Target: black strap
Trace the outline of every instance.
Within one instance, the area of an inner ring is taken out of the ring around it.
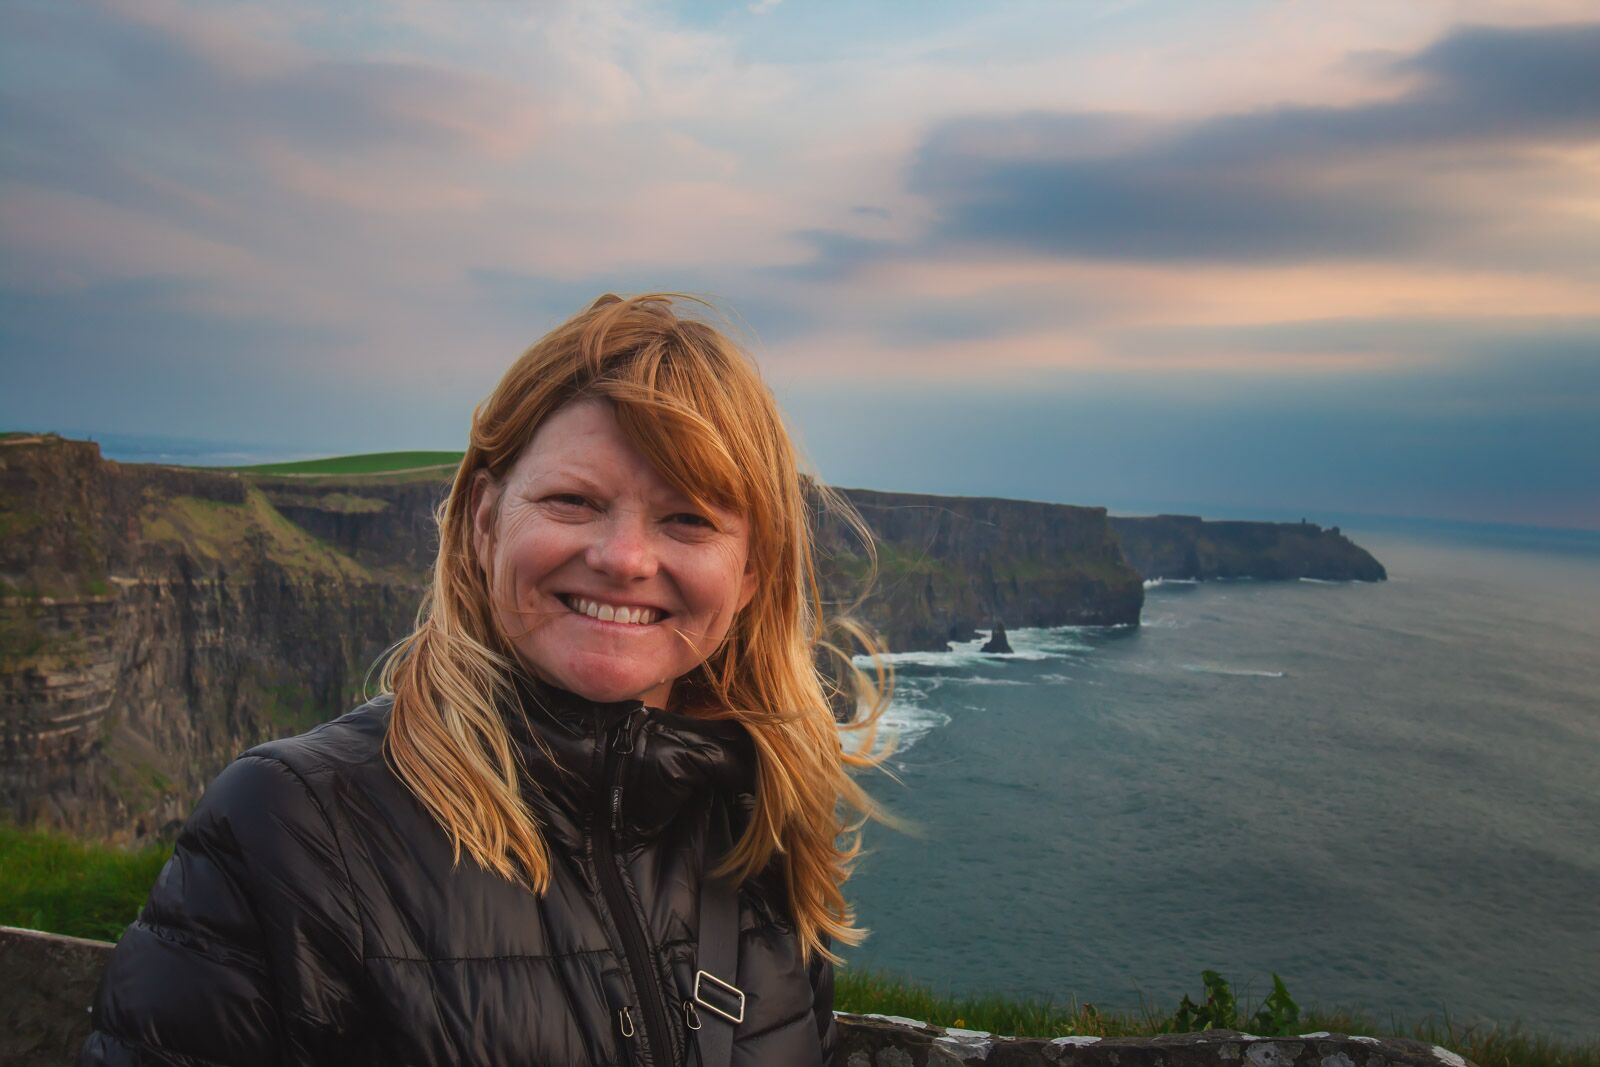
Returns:
[[[690,1004],[701,1025],[696,1034],[701,1067],[727,1067],[730,1061],[736,1020],[743,1020],[744,994],[736,987],[738,951],[738,888],[728,879],[711,877],[709,869],[724,858],[732,843],[725,804],[714,801],[708,836],[707,869],[701,885],[697,970]]]

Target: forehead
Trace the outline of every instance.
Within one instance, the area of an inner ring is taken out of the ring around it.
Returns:
[[[624,433],[609,402],[591,399],[569,403],[544,419],[511,468],[507,479],[514,483],[572,476],[601,487],[627,486],[660,495],[678,495],[675,489]]]

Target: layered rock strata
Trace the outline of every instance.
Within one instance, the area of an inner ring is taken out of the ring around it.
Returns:
[[[97,838],[130,842],[163,836],[174,828],[221,766],[250,744],[307,728],[358,701],[369,664],[410,625],[422,587],[418,571],[367,566],[321,541],[277,512],[257,485],[237,474],[106,463],[89,442],[0,439],[0,718],[0,815],[24,825],[41,824]]]

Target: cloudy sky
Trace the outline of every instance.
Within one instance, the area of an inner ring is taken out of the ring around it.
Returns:
[[[816,468],[837,484],[1148,507],[1415,515],[1600,528],[1600,24],[1593,1],[1265,3],[1134,0],[663,3],[493,2],[0,2],[0,427],[175,435],[325,452],[461,447],[469,411],[524,346],[600,292],[670,289],[706,294],[739,319]]]

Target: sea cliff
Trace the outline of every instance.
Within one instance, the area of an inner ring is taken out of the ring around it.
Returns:
[[[1311,522],[1283,523],[1239,521],[1209,521],[1186,515],[1159,515],[1152,517],[1112,517],[1111,522],[1127,560],[1147,579],[1161,578],[1203,580],[1224,578],[1352,580],[1385,581],[1387,572],[1375,558],[1345,537],[1337,526],[1325,529]]]
[[[415,610],[421,582],[416,574],[366,566],[308,533],[273,507],[260,486],[234,473],[106,463],[91,442],[11,438],[0,442],[0,812],[24,825],[38,823],[111,840],[136,840],[162,834],[186,814],[206,782],[241,749],[258,741],[308,728],[356,700],[368,663],[404,629]]]
[[[253,742],[302,730],[360,702],[374,660],[410,629],[436,548],[434,510],[448,488],[449,467],[367,476],[268,476],[111,462],[90,442],[14,433],[0,437],[0,816],[108,840],[137,842],[170,834],[220,767]],[[892,650],[935,649],[998,623],[1021,626],[1137,624],[1146,578],[1249,574],[1254,551],[1261,576],[1382,577],[1382,567],[1337,533],[1272,524],[1219,524],[1181,517],[1110,519],[1104,509],[985,498],[958,498],[841,490],[870,526],[878,555],[877,583],[857,605],[869,567],[866,549],[836,513],[817,512],[818,570],[830,609],[853,606]]]

